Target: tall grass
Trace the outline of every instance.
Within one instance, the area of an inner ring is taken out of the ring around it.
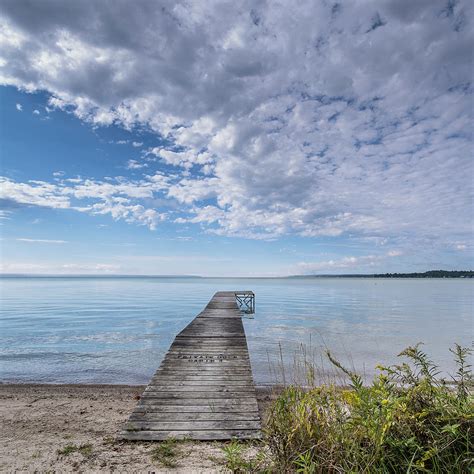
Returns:
[[[457,365],[457,371],[453,378],[453,384],[447,384],[440,376],[436,366],[418,344],[403,351],[399,356],[406,360],[400,364],[391,366],[377,366],[378,372],[370,385],[365,385],[359,375],[343,366],[328,351],[327,356],[332,365],[350,381],[350,387],[345,388],[332,384],[311,387],[291,386],[285,388],[269,410],[266,422],[266,439],[280,471],[312,473],[355,472],[365,473],[380,472],[443,472],[456,473],[473,472],[474,466],[472,458],[473,415],[472,374],[468,359],[470,351],[457,345],[451,350]],[[315,368],[308,365],[307,370],[314,374]]]

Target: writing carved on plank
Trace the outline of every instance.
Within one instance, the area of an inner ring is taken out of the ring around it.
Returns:
[[[223,362],[225,360],[238,360],[239,356],[235,355],[217,354],[218,355],[208,354],[194,354],[190,355],[178,354],[177,358],[187,360],[188,362],[205,363]]]

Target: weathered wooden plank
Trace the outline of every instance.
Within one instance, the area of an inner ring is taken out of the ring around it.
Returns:
[[[240,313],[238,307],[232,308],[224,308],[226,309],[218,308],[213,309],[211,308],[205,307],[198,315],[210,312],[210,313],[214,312],[219,313],[223,315],[223,317],[230,317],[230,315],[235,315]]]
[[[213,371],[217,370],[230,371],[234,369],[239,370],[245,370],[250,371],[250,365],[242,361],[229,362],[229,361],[210,361],[182,360],[171,361],[163,361],[161,367],[162,369],[175,370],[184,370],[193,371],[194,369],[199,370],[208,370]]]
[[[180,390],[175,392],[170,391],[168,392],[142,392],[142,400],[154,398],[158,400],[163,398],[175,400],[186,399],[196,400],[202,398],[209,400],[214,400],[224,398],[227,400],[240,400],[244,398],[255,398],[255,392],[244,393],[239,393],[227,391],[227,392],[223,390],[219,392],[199,391],[184,392]]]
[[[202,314],[198,315],[197,317],[201,319],[217,319],[222,317],[222,315],[214,312],[210,313]],[[241,313],[237,313],[233,316],[226,316],[228,317],[232,317],[239,318],[241,317]]]
[[[260,430],[230,430],[176,430],[160,431],[156,430],[150,431],[132,431],[128,432],[124,431],[120,433],[119,438],[129,440],[159,441],[171,438],[176,439],[191,439],[204,441],[209,440],[228,440],[233,438],[244,439],[261,439],[261,434]]]
[[[129,421],[163,422],[182,421],[259,421],[260,417],[258,411],[250,412],[209,412],[176,412],[152,412],[148,411],[138,413],[134,412],[130,417]]]
[[[206,374],[223,375],[237,374],[240,375],[251,375],[251,371],[250,367],[240,366],[242,367],[231,367],[220,364],[198,364],[200,365],[192,364],[179,366],[179,371],[185,375],[195,374],[200,375]],[[160,367],[155,374],[157,376],[162,373],[176,373],[177,366],[173,365]]]
[[[257,401],[252,399],[252,397],[234,399],[226,398],[212,399],[208,397],[202,398],[161,399],[157,399],[153,397],[142,397],[136,407],[147,407],[151,406],[155,407],[164,406],[200,406],[214,408],[234,408],[241,407],[245,410],[251,408],[258,407]]]
[[[184,377],[170,376],[162,375],[164,376],[154,377],[150,380],[150,386],[155,386],[158,384],[166,384],[182,386],[195,386],[203,385],[224,384],[227,386],[243,385],[254,386],[253,381],[250,376],[237,378],[230,376],[188,376]]]
[[[246,357],[234,356],[223,357],[213,356],[177,356],[169,355],[164,358],[162,362],[163,366],[168,365],[177,365],[181,366],[194,365],[198,364],[203,365],[220,365],[229,367],[234,366],[244,366],[250,367],[250,359]]]
[[[197,364],[214,364],[226,366],[243,366],[241,365],[249,366],[249,359],[237,356],[227,357],[197,356],[183,357],[173,356],[172,355],[165,357],[162,362],[163,366],[168,365],[178,365],[180,366],[190,364],[194,365]]]
[[[177,385],[175,384],[171,385],[163,382],[159,384],[157,383],[150,384],[147,388],[144,393],[150,394],[155,393],[161,393],[168,392],[173,393],[202,392],[208,392],[214,395],[216,393],[226,393],[239,394],[250,393],[255,395],[255,389],[251,384],[241,385],[195,385],[185,384]]]
[[[224,354],[221,352],[217,352],[213,354],[208,352],[182,354],[184,353],[173,352],[175,353],[169,353],[164,357],[163,361],[182,361],[186,362],[191,361],[206,361],[210,363],[217,362],[244,362],[248,364],[250,360],[247,354],[237,353],[230,353]]]
[[[208,356],[219,357],[231,357],[235,356],[243,358],[249,361],[249,356],[247,352],[241,349],[233,350],[217,350],[212,349],[210,350],[198,349],[194,350],[192,349],[177,349],[168,352],[165,356],[176,357],[180,356],[184,358],[191,356],[204,357]]]
[[[209,335],[207,331],[211,331],[218,328],[221,329],[226,329],[238,331],[241,333],[241,337],[243,337],[243,326],[240,319],[232,318],[221,318],[216,320],[208,318],[202,317],[204,318],[197,318],[187,326],[184,328],[183,332],[193,328],[206,329],[206,334],[200,337],[208,337]]]
[[[226,324],[223,323],[222,319],[203,318],[199,318],[189,325],[180,333],[180,338],[184,334],[192,330],[195,331],[201,331],[201,334],[197,335],[203,337],[203,332],[205,333],[205,337],[209,337],[216,333],[217,331],[234,332],[238,333],[242,338],[243,334],[243,328],[237,324],[232,324],[233,322],[237,323],[238,320],[230,318],[226,318]]]
[[[181,363],[164,363],[155,374],[157,376],[164,371],[168,372],[166,373],[179,371],[185,374],[190,374],[194,373],[198,374],[205,373],[213,373],[217,375],[229,375],[232,373],[236,373],[240,375],[251,375],[251,370],[249,365],[240,364],[242,365],[219,363],[199,363],[183,362]]]
[[[206,309],[236,309],[237,307],[235,303],[219,302],[215,301],[217,302],[210,302],[206,307]]]
[[[232,308],[237,307],[236,301],[235,300],[235,296],[234,298],[230,297],[214,297],[216,298],[212,298],[212,300],[207,304],[220,303],[225,303],[230,305],[231,307]]]
[[[248,368],[238,368],[240,369],[233,368],[231,372],[228,367],[218,366],[206,366],[200,365],[198,366],[192,366],[180,368],[180,373],[187,375],[219,375],[221,376],[228,375],[231,373],[243,376],[244,375],[251,376],[251,370]],[[158,370],[155,375],[158,376],[163,373],[168,374],[172,373],[176,373],[175,367],[169,368],[163,368]]]
[[[229,366],[231,365],[212,363],[214,364],[194,364],[190,363],[188,364],[169,364],[161,366],[154,375],[153,377],[159,377],[162,373],[167,375],[178,372],[184,375],[203,375],[205,376],[210,375],[229,376],[233,374],[241,376],[252,376],[250,366],[240,365],[242,366]]]
[[[197,343],[190,338],[184,338],[177,343],[174,343],[170,350],[205,351],[223,351],[225,350],[230,351],[234,350],[243,351],[248,351],[247,346],[241,343],[232,344],[226,345],[219,341],[213,342],[215,341],[210,340],[204,343]]]
[[[204,336],[202,334],[194,338],[193,344],[197,345],[206,344],[214,344],[212,345],[220,344],[226,347],[231,347],[237,345],[247,345],[245,336],[241,336],[230,339],[224,337],[212,336],[212,337],[208,335]],[[178,335],[175,339],[173,345],[181,343],[189,344],[190,342],[188,338]]]
[[[244,429],[259,429],[260,425],[259,421],[250,420],[246,421],[236,420],[217,420],[211,421],[189,420],[187,421],[167,421],[159,422],[137,421],[130,421],[125,424],[124,429],[126,431],[145,430],[143,431],[162,430],[218,430],[233,429],[237,430]]]
[[[233,353],[248,356],[248,347],[241,345],[236,345],[226,346],[219,342],[214,343],[210,342],[205,344],[192,344],[192,338],[185,338],[181,343],[171,346],[166,354],[193,353],[202,354],[207,352],[211,354],[221,353],[222,354],[231,354]]]
[[[193,411],[197,410],[202,411],[207,410],[217,412],[224,410],[233,411],[254,410],[258,410],[258,405],[256,400],[246,399],[233,400],[225,399],[212,400],[206,399],[192,399],[170,400],[141,399],[137,405],[136,410],[153,409],[154,411],[158,410],[173,411],[178,409],[181,411]]]
[[[208,318],[202,317],[204,318],[196,318],[194,321],[184,328],[180,335],[184,332],[191,329],[205,329],[206,331],[205,335],[201,335],[201,337],[208,337],[210,334],[207,332],[217,329],[225,329],[237,331],[240,333],[241,337],[243,337],[243,327],[241,324],[241,320],[234,318],[226,318],[214,319]]]
[[[164,364],[155,372],[154,376],[164,373],[170,374],[171,373],[176,373],[177,366],[183,375],[189,375],[194,373],[198,375],[202,372],[209,372],[214,373],[217,375],[226,375],[237,374],[241,375],[246,374],[251,375],[251,371],[250,364],[243,364],[240,366],[230,366],[226,364],[216,363],[201,364],[189,363],[184,363],[180,364]]]

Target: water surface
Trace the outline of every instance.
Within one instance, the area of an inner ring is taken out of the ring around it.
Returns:
[[[282,358],[287,381],[295,374],[294,355],[301,361],[301,343],[316,362],[329,369],[323,353],[327,347],[345,364],[370,377],[376,363],[396,363],[396,355],[405,347],[421,341],[425,343],[424,349],[444,371],[453,371],[453,366],[448,348],[457,342],[465,346],[471,346],[473,333],[474,281],[458,279],[343,279],[331,278],[306,280],[292,279],[204,279],[182,278],[1,278],[0,283],[2,301],[0,321],[0,380],[4,382],[89,383],[145,384],[156,369],[176,334],[195,317],[216,291],[250,289],[256,293],[257,308],[254,319],[244,320],[256,383],[271,383],[282,376],[279,362]]]

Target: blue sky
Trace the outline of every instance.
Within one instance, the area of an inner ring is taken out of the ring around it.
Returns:
[[[188,274],[216,276],[276,276],[292,274],[415,271],[434,269],[468,269],[473,267],[473,199],[472,5],[469,1],[363,2],[351,6],[335,2],[282,3],[244,2],[238,7],[221,1],[192,6],[179,2],[124,1],[92,3],[85,0],[72,4],[51,0],[31,4],[6,0],[0,8],[1,271],[5,273],[104,274]]]

